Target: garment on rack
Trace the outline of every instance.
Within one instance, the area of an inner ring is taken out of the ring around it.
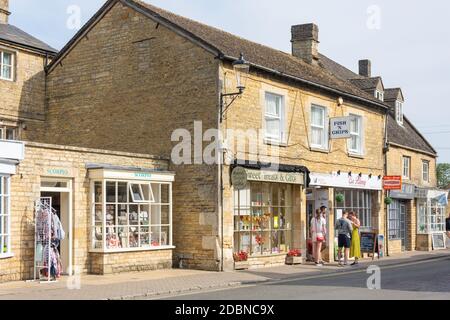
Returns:
[[[59,218],[56,214],[53,214],[52,219],[52,227],[53,237],[59,240],[64,240],[65,238],[65,232],[62,226],[62,224]]]

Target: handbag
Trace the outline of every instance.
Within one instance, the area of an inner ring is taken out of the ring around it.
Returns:
[[[319,242],[323,242],[325,239],[322,233],[318,233],[316,237],[316,241]]]

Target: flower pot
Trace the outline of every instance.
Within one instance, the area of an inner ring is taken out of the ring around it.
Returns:
[[[237,270],[245,270],[249,269],[250,265],[248,261],[238,261],[234,263],[234,269]]]
[[[302,264],[302,257],[300,256],[287,256],[285,262],[288,265],[293,265]]]

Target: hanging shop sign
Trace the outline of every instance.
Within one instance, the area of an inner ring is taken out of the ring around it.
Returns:
[[[415,186],[411,184],[402,184],[402,189],[400,190],[392,190],[388,193],[391,198],[398,199],[413,200],[415,197]]]
[[[400,176],[384,176],[383,179],[383,189],[386,190],[402,190],[402,177]]]
[[[353,174],[351,175],[344,173],[339,174],[337,173],[328,174],[314,173],[310,174],[311,181],[310,186],[337,187],[335,188],[355,189],[376,190],[381,191],[382,189],[382,181],[377,176],[361,175],[361,176]]]
[[[350,124],[352,120],[353,117],[340,117],[336,118],[331,118],[330,121],[330,138],[333,139],[342,139],[349,138],[351,137],[350,130]]]
[[[242,190],[246,188],[248,182],[246,169],[242,167],[237,167],[233,170],[232,174],[231,179],[233,187],[236,190]]]
[[[267,182],[276,183],[293,184],[304,185],[304,177],[303,173],[291,172],[268,171],[260,170],[247,169],[240,167],[238,167],[233,170],[232,177],[232,182],[234,187],[235,185],[233,182],[233,175],[238,187],[242,187],[244,182],[251,181]],[[245,170],[246,176],[244,179],[243,171],[241,170]],[[238,170],[235,174],[235,172],[238,168]]]

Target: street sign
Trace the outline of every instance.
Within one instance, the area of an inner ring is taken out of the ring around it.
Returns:
[[[386,190],[402,190],[402,177],[400,176],[386,176],[384,177],[383,178],[383,189]]]
[[[337,118],[331,118],[330,121],[330,139],[340,139],[349,138],[351,137],[350,130],[350,124],[353,117],[341,117]]]

